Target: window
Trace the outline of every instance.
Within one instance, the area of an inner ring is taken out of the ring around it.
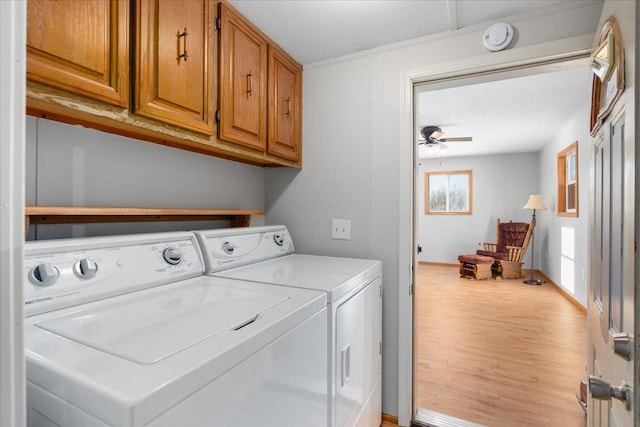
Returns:
[[[429,172],[425,173],[425,214],[447,214],[470,215],[472,212],[472,170],[456,171]]]
[[[558,154],[558,216],[569,216],[578,217],[578,142],[576,141],[570,145]]]

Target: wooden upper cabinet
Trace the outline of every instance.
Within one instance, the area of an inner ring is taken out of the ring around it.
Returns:
[[[27,79],[119,106],[128,107],[128,73],[129,59],[128,54],[129,0],[96,0],[88,1],[66,0],[55,1],[27,1]]]
[[[220,3],[220,107],[219,138],[263,151],[266,149],[266,127],[267,87],[266,83],[267,69],[267,42],[255,27],[240,15],[235,13],[223,3]]]
[[[302,67],[285,53],[273,46],[269,46],[268,65],[269,63],[268,82],[268,139],[267,152],[287,159],[296,161],[300,160],[301,142],[301,111],[302,89]]]
[[[134,94],[134,110],[136,114],[209,135],[214,135],[215,90],[215,50],[213,22],[214,5],[212,0],[136,0],[136,62]]]

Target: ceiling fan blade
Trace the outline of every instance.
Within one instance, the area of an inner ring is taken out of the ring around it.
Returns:
[[[439,141],[437,141],[432,139],[430,140],[418,140],[418,145],[430,146],[434,146],[439,144]]]
[[[474,139],[471,137],[447,137],[445,138],[440,138],[439,140],[443,142],[470,142]]]

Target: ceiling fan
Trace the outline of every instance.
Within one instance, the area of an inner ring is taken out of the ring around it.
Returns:
[[[453,137],[443,138],[444,133],[440,127],[431,125],[421,128],[420,133],[422,139],[417,140],[419,145],[424,145],[428,147],[438,146],[439,148],[444,149],[448,147],[444,142],[470,142],[473,140],[472,137]]]

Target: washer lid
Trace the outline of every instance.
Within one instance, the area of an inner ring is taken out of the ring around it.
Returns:
[[[36,326],[52,333],[93,348],[144,365],[153,364],[213,336],[235,331],[258,320],[262,313],[290,298],[247,289],[225,288],[208,286],[204,283],[197,283],[192,285],[132,298],[124,305],[113,303],[77,311],[58,317],[38,322]]]
[[[296,254],[286,256],[250,265],[217,272],[214,276],[301,288],[322,291],[327,293],[329,302],[332,302],[367,283],[381,273],[381,262],[375,260]]]

